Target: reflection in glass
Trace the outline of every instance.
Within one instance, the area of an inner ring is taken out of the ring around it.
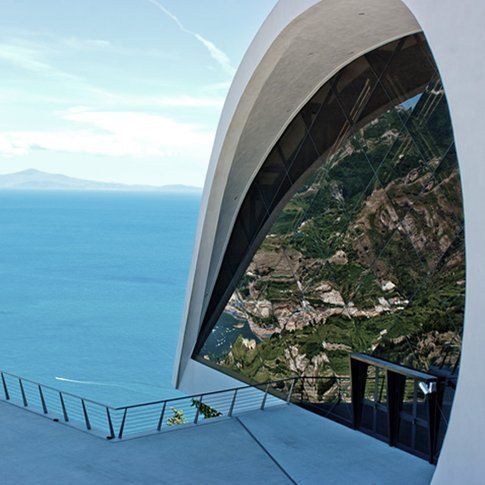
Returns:
[[[328,387],[311,390],[311,379],[301,391],[327,401],[341,399],[349,376],[349,353],[353,351],[368,353],[415,368],[455,373],[460,355],[465,285],[465,264],[461,184],[445,94],[422,36],[411,36],[381,48],[348,66],[336,79],[323,87],[287,133],[293,140],[280,140],[258,182],[270,215],[280,199],[279,187],[290,180],[294,193],[278,214],[241,278],[233,294],[198,352],[198,357],[229,372],[258,382],[296,375],[329,376]],[[301,146],[311,147],[300,160],[298,153]],[[378,415],[375,426],[380,427]]]

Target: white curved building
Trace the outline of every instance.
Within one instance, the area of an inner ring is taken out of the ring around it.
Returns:
[[[256,382],[296,375],[326,378],[325,385],[307,381],[299,391],[299,403],[433,461],[439,457],[433,483],[482,483],[485,424],[483,357],[485,334],[480,316],[485,312],[482,252],[485,245],[483,213],[485,174],[481,161],[485,152],[483,33],[484,4],[477,0],[426,0],[281,0],[265,21],[243,59],[226,100],[214,144],[204,192],[174,375],[175,387],[192,394],[233,386],[240,380]],[[352,351],[381,359],[381,376],[367,360],[363,379],[347,366]],[[421,414],[431,400],[435,396],[439,417]],[[362,385],[360,414],[356,423],[356,384]],[[392,398],[396,400],[395,421],[389,419]],[[424,374],[438,379],[423,386]],[[392,381],[393,364],[402,381]],[[344,415],[352,408],[354,421]]]

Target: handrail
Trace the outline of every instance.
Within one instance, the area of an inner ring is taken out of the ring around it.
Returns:
[[[205,396],[220,394],[228,392],[234,392],[235,390],[239,390],[251,388],[258,388],[259,386],[263,386],[268,385],[291,381],[295,379],[302,379],[304,376],[299,376],[297,377],[293,377],[270,381],[265,381],[265,382],[252,385],[250,384],[243,386],[207,392],[202,393]],[[109,407],[112,409],[117,411],[127,409],[150,405],[161,404],[165,402],[172,402],[194,398],[200,397],[201,393],[197,393],[192,395],[166,399],[157,401],[142,403],[117,407]],[[305,378],[313,379],[320,378],[328,379],[331,377],[321,377],[323,376],[315,377],[309,377],[305,376]]]
[[[0,371],[1,382],[3,389],[3,399],[51,418],[55,421],[61,421],[76,428],[81,428],[91,433],[100,434],[111,440],[120,440],[127,435],[138,435],[159,432],[168,427],[183,424],[191,424],[195,425],[204,420],[221,417],[229,417],[242,412],[261,410],[276,404],[287,404],[293,401],[297,384],[301,386],[301,400],[306,392],[305,382],[311,380],[331,380],[337,382],[342,378],[335,376],[296,376],[185,396],[120,406],[114,406],[68,392],[21,377],[6,371]]]
[[[0,371],[1,374],[10,376],[19,379],[23,382],[28,382],[37,386],[41,386],[44,389],[49,389],[56,392],[62,392],[62,396],[68,396],[82,400],[115,411],[151,405],[160,404],[199,397],[202,393],[197,393],[192,395],[139,403],[122,406],[115,406],[97,401],[92,399],[83,397],[67,391],[60,391],[59,389],[49,385],[39,383],[30,379],[26,378],[4,371]],[[203,395],[206,396],[239,390],[274,384],[291,381],[297,379],[332,379],[334,376],[293,376],[295,377],[284,378],[276,380],[267,381],[260,383],[252,384],[214,391],[204,392]],[[336,379],[349,379],[342,377],[336,377]]]
[[[17,375],[10,373],[6,371],[0,371],[1,375],[7,375],[17,379],[19,379],[23,382],[28,382],[37,386],[40,385],[44,389],[49,389],[56,392],[60,390],[49,385],[41,384],[37,382],[27,378],[21,377]],[[101,406],[108,407],[115,409],[112,406],[104,404],[89,398],[84,398],[75,394],[66,391],[62,391],[63,396],[72,396],[70,397],[81,399],[87,402]]]
[[[407,377],[428,383],[437,381],[438,379],[435,375],[389,361],[388,360],[362,353],[353,353],[349,355],[351,359],[356,360],[375,367],[382,368]]]
[[[246,412],[262,411],[271,406],[295,403],[316,411],[320,414],[334,418],[350,426],[349,406],[354,403],[349,376],[296,376],[191,395],[122,406],[112,406],[24,378],[8,372],[0,371],[0,398],[6,401],[72,427],[109,440],[118,441],[128,438],[163,432],[167,429],[185,424],[195,426],[212,419],[223,418],[228,419]],[[357,360],[378,367],[384,363],[360,354],[352,354]],[[412,377],[417,381],[429,380],[430,375],[413,372]],[[436,393],[428,394],[427,399],[436,398]],[[378,377],[367,376],[367,380],[374,380]],[[366,397],[366,390],[362,389],[362,398]],[[415,384],[413,397],[415,400],[416,388]],[[442,413],[439,403],[438,410]]]

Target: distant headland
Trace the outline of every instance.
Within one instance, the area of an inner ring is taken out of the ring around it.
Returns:
[[[0,175],[0,190],[31,190],[66,191],[113,191],[136,192],[152,192],[178,194],[200,194],[202,190],[200,187],[181,185],[165,185],[161,186],[139,185],[133,185],[117,183],[101,182],[75,178],[60,174],[48,173],[33,169],[26,170],[9,174]]]

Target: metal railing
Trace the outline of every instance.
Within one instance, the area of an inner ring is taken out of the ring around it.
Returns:
[[[4,400],[72,426],[111,440],[121,440],[125,438],[154,433],[182,425],[196,425],[208,420],[232,416],[247,412],[292,402],[298,402],[308,398],[311,389],[316,389],[319,381],[328,382],[329,377],[293,377],[223,390],[175,398],[118,407],[105,404],[23,378],[7,372],[0,372]]]

